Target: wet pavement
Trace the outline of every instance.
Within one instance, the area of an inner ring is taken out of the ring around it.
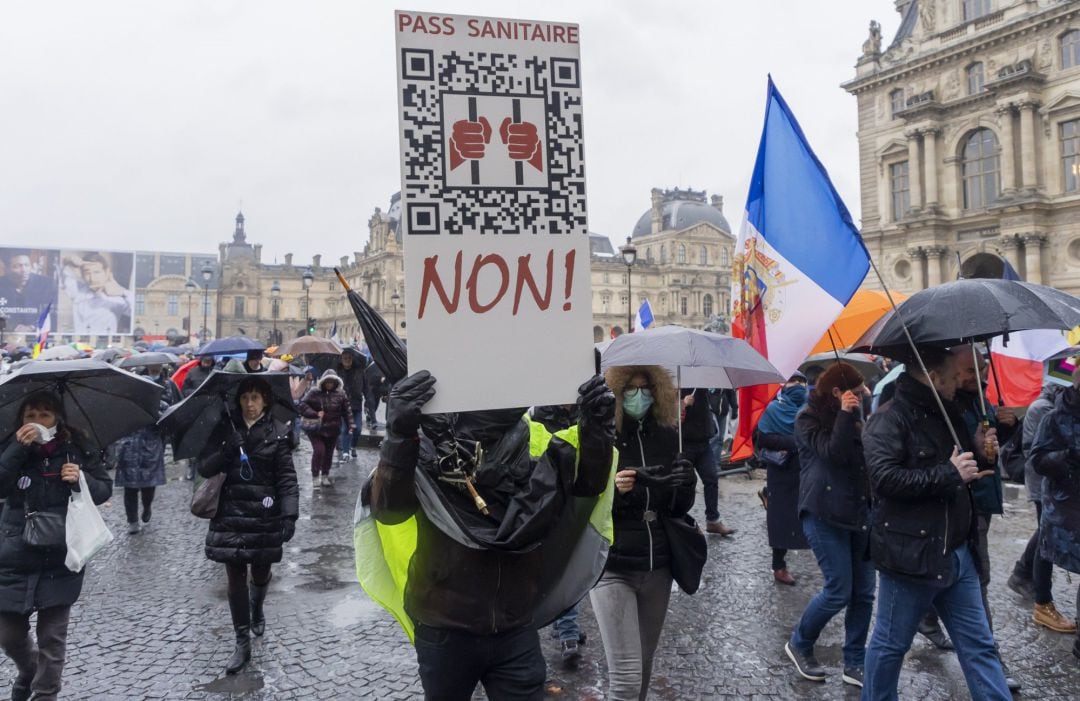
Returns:
[[[172,699],[420,699],[414,652],[392,617],[370,602],[357,583],[353,569],[351,517],[361,480],[375,464],[376,452],[364,450],[355,462],[334,468],[337,485],[312,494],[307,443],[296,454],[301,487],[301,521],[280,565],[276,565],[267,604],[267,632],[253,647],[253,660],[244,674],[226,678],[222,668],[233,646],[226,598],[224,568],[202,556],[206,523],[188,514],[191,483],[177,480],[183,468],[169,465],[170,483],[159,489],[150,528],[132,537],[126,533],[120,492],[103,512],[117,540],[91,563],[83,594],[73,612],[62,698],[83,700]],[[792,552],[787,562],[799,585],[785,588],[772,582],[762,507],[755,494],[763,482],[732,475],[721,482],[721,511],[724,522],[740,529],[733,538],[710,537],[710,556],[699,593],[692,597],[674,593],[654,668],[651,698],[667,700],[733,698],[857,699],[858,691],[839,682],[842,624],[839,617],[827,627],[817,650],[831,677],[823,685],[799,679],[781,649],[802,609],[822,582],[810,551]],[[1038,629],[1031,623],[1031,605],[1007,589],[1004,583],[1034,524],[1033,508],[1014,492],[1005,518],[995,519],[991,529],[992,568],[991,601],[1002,654],[1025,685],[1021,698],[1080,698],[1080,663],[1069,653],[1073,638]],[[606,670],[598,631],[586,600],[580,621],[589,639],[578,671],[562,671],[556,642],[544,631],[541,635],[549,665],[548,696],[553,699],[603,699]],[[903,668],[901,698],[927,700],[969,698],[956,657],[918,639]],[[1061,612],[1073,617],[1076,583],[1059,570],[1055,576],[1055,592]],[[0,683],[10,684],[15,670],[4,657],[0,661]],[[702,520],[700,500],[695,515]]]

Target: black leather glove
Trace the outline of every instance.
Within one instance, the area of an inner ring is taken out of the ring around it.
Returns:
[[[578,400],[580,415],[583,420],[601,425],[614,420],[615,412],[615,398],[613,393],[607,386],[603,376],[598,375],[591,378],[579,387],[579,396]]]
[[[387,398],[386,419],[386,432],[401,437],[415,437],[422,418],[422,408],[435,394],[434,386],[437,380],[427,371],[422,370],[401,380],[391,390]]]
[[[683,487],[695,484],[696,480],[695,470],[693,464],[688,460],[680,456],[676,458],[672,465],[671,476],[671,483],[673,487]]]
[[[233,429],[228,432],[225,439],[225,447],[228,452],[238,452],[243,445],[243,438],[239,431]]]
[[[671,478],[670,472],[666,466],[662,465],[652,465],[648,466],[629,468],[635,470],[635,485],[639,485],[646,487],[656,488],[669,485]]]
[[[289,542],[294,536],[296,527],[295,520],[288,518],[283,521],[282,528],[282,533],[284,542]]]

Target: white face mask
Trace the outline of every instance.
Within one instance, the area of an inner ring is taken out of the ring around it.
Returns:
[[[49,428],[37,423],[30,423],[38,429],[38,434],[33,441],[39,444],[44,444],[50,441],[55,437],[57,430],[56,426]]]

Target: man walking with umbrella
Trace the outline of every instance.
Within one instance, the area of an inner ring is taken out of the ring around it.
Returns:
[[[969,484],[994,472],[987,453],[997,453],[996,431],[980,427],[972,437],[954,400],[959,380],[957,357],[944,348],[920,346],[921,363],[908,363],[908,370],[898,378],[895,397],[868,421],[863,438],[867,469],[877,503],[871,529],[870,552],[880,577],[877,616],[866,659],[863,701],[895,699],[901,667],[923,613],[934,606],[952,636],[970,692],[977,699],[1011,699],[982,602],[976,559],[975,509]]]

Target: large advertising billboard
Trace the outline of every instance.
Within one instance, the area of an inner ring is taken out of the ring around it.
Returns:
[[[55,309],[58,295],[58,273],[59,251],[25,248],[0,248],[0,314],[6,318],[6,331],[16,333],[36,333],[38,319],[46,309]]]

